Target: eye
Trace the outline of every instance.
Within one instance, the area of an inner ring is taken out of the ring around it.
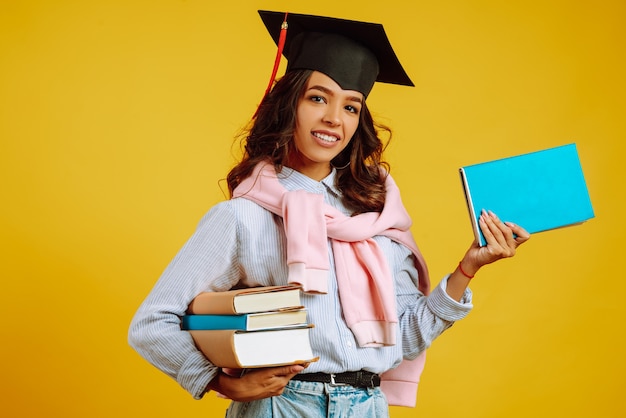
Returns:
[[[360,110],[358,107],[350,105],[346,105],[348,106],[345,106],[345,109],[351,113],[358,114]]]
[[[309,101],[310,100],[316,103],[326,103],[326,101],[324,97],[317,95],[313,95],[309,97]]]

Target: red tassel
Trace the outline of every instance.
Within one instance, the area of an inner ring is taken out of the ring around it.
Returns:
[[[274,65],[270,79],[268,85],[264,94],[263,99],[268,95],[274,83],[280,62],[286,39],[287,32],[288,26],[287,19],[288,13],[285,13],[284,20],[281,25],[281,29],[279,37],[277,53],[275,59]],[[258,106],[253,118],[256,117],[259,109]]]

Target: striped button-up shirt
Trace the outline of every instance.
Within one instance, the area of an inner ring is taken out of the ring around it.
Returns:
[[[167,267],[133,318],[129,332],[129,342],[145,359],[173,378],[197,400],[202,397],[210,380],[219,372],[196,348],[188,332],[180,330],[180,320],[192,299],[200,292],[228,290],[237,284],[248,286],[282,285],[287,283],[286,245],[282,219],[247,199],[238,198],[222,202],[213,207],[201,220],[195,232]],[[460,303],[452,299],[445,293],[446,276],[428,297],[417,290],[417,274],[411,250],[385,237],[373,237],[385,254],[394,278],[398,317],[398,340],[395,346],[372,348],[359,348],[354,337],[343,319],[334,270],[332,250],[329,242],[330,271],[327,294],[302,294],[302,302],[307,309],[309,322],[315,325],[310,336],[313,353],[321,358],[309,366],[304,372],[336,373],[363,369],[380,374],[398,365],[403,358],[412,359],[431,345],[432,341],[457,320],[462,319],[471,309],[471,291],[467,289]],[[285,167],[278,178],[287,190],[301,189],[313,193],[323,194],[326,202],[349,216],[349,212],[342,203],[340,191],[335,186],[335,171],[320,182]]]

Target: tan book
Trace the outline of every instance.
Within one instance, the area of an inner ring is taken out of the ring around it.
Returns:
[[[189,331],[198,349],[216,366],[230,368],[248,368],[271,367],[284,365],[305,363],[317,361],[318,357],[314,357],[310,344],[309,335],[312,325],[302,327],[253,331],[223,330],[193,330]]]
[[[190,304],[188,308],[188,314],[214,314],[227,315],[301,308],[302,304],[300,298],[300,293],[301,287],[297,285],[286,285],[284,286],[271,286],[237,289],[221,292],[204,292],[199,294]]]

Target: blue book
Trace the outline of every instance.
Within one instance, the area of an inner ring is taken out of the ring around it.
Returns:
[[[307,314],[305,309],[292,309],[288,310],[255,313],[228,315],[199,314],[193,315],[189,314],[182,317],[182,330],[234,330],[251,331],[265,329],[285,328],[306,325]]]
[[[553,148],[463,167],[459,169],[474,233],[481,246],[487,245],[485,239],[479,228],[478,221],[483,209],[493,211],[501,220],[512,222],[521,226],[531,234],[581,223],[595,217],[575,143]]]

